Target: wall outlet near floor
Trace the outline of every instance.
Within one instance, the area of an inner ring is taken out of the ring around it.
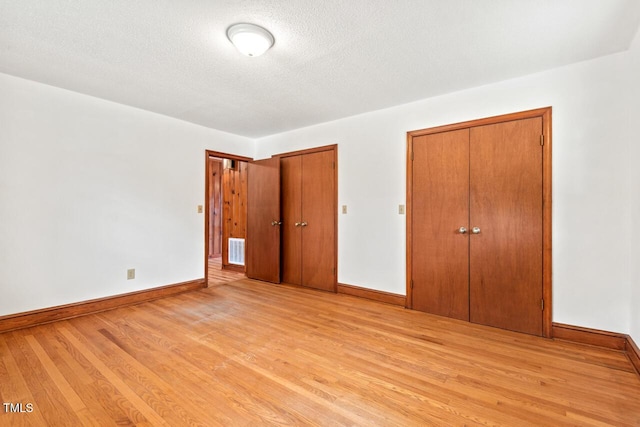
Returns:
[[[130,280],[135,279],[135,269],[128,269],[127,272],[127,280]]]

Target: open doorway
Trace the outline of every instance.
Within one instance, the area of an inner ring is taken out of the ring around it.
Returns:
[[[247,173],[249,158],[206,150],[205,210],[205,276],[208,285],[226,282],[244,277],[245,267],[246,211],[247,189]]]

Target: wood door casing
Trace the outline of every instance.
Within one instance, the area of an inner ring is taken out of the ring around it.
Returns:
[[[414,239],[411,249],[413,256],[411,277],[413,281],[411,308],[439,315],[465,320],[469,320],[469,235],[458,232],[460,227],[468,228],[469,216],[469,129],[462,129],[417,137],[412,140],[412,150],[414,157],[414,164],[412,180],[413,191],[421,196],[414,198],[411,228]]]
[[[281,169],[282,225],[281,229],[282,235],[282,281],[286,283],[302,285],[302,229],[299,225],[302,217],[302,183],[301,179],[302,167],[302,156],[293,156],[281,158]]]
[[[470,227],[480,227],[481,233],[470,235],[470,318],[472,322],[538,335],[542,335],[542,298],[543,210],[542,171],[543,161],[540,140],[542,133],[542,118],[538,117],[470,128]]]
[[[280,226],[271,224],[280,221],[280,159],[275,157],[269,159],[251,162],[248,166],[247,222],[247,236],[245,249],[246,253],[246,273],[249,278],[276,283],[280,283]]]
[[[335,292],[336,288],[335,271],[335,214],[336,210],[335,193],[334,150],[306,154],[301,156],[301,192],[302,220],[303,226],[301,226],[303,255],[302,260],[302,284],[314,288]]]

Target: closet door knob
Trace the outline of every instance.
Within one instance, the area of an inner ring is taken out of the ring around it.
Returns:
[[[461,226],[458,230],[459,233],[461,234],[465,234],[467,233],[467,229],[463,226]]]
[[[281,225],[283,223],[280,221],[273,220],[271,223],[272,227],[273,226]]]
[[[481,230],[479,227],[473,227],[472,229],[472,233],[475,234],[480,234]]]
[[[306,227],[308,224],[306,222],[302,222],[301,225],[301,226]]]
[[[300,222],[296,222],[294,225],[297,227],[298,227],[302,224]]]

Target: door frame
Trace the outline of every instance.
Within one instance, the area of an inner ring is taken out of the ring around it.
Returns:
[[[210,211],[209,191],[210,187],[212,184],[210,176],[211,172],[209,166],[209,158],[211,157],[248,162],[253,161],[253,159],[248,157],[231,154],[210,150],[205,150],[205,185],[204,192],[205,196],[204,209],[204,243],[205,241],[204,250],[204,269],[205,285],[208,286],[208,271],[210,226],[209,209]]]
[[[407,132],[407,149],[406,202],[407,206],[406,215],[406,299],[405,308],[412,308],[412,242],[412,196],[413,192],[412,183],[413,170],[412,149],[412,141],[414,137],[504,122],[537,117],[542,117],[542,191],[543,240],[542,267],[542,295],[544,302],[542,318],[542,336],[550,339],[552,324],[552,106],[536,109],[479,119]]]

